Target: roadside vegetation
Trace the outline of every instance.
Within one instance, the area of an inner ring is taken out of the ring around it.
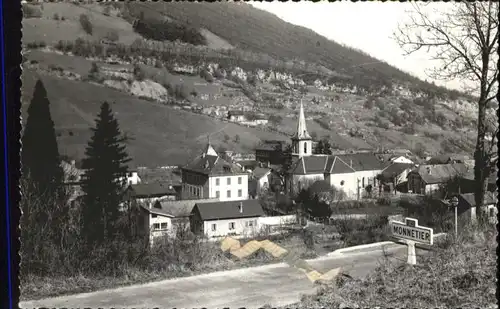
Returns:
[[[417,265],[411,266],[387,256],[375,272],[362,279],[354,279],[343,276],[339,277],[335,285],[322,287],[316,295],[303,297],[300,303],[286,307],[301,308],[362,308],[366,307],[419,308],[496,308],[496,275],[497,267],[496,263],[497,233],[493,226],[471,229],[462,233],[458,239],[450,238],[440,245],[436,245],[429,255],[417,257]]]

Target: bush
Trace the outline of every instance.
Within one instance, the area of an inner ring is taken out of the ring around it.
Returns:
[[[200,77],[204,78],[207,82],[212,83],[214,80],[214,78],[211,73],[207,71],[209,70],[203,69],[200,72]]]
[[[143,81],[145,77],[145,73],[144,71],[139,65],[135,64],[134,66],[133,73],[134,76],[137,81]]]
[[[42,48],[46,47],[46,43],[43,41],[33,41],[35,42],[30,42],[26,45],[28,49],[33,49]]]
[[[36,7],[32,5],[27,4],[23,4],[22,7],[23,17],[26,18],[40,18],[42,17],[42,13],[41,10]]]
[[[87,15],[83,14],[81,14],[79,18],[80,24],[82,28],[87,34],[92,35],[93,33],[93,26],[89,19]]]
[[[108,31],[105,36],[106,39],[112,42],[117,42],[119,40],[119,36],[117,31],[113,30],[109,31]]]
[[[366,219],[347,219],[335,220],[333,224],[336,226],[341,236],[341,240],[345,243],[345,246],[353,246],[383,241],[388,239],[389,232],[388,227],[388,216],[373,216]]]

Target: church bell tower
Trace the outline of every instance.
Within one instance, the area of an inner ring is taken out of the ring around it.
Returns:
[[[292,155],[300,157],[308,156],[312,155],[312,139],[307,131],[303,105],[301,101],[300,107],[298,123],[297,127],[297,131],[292,138]]]

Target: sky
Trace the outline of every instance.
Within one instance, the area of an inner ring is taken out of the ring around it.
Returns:
[[[412,74],[424,80],[433,81],[426,75],[425,70],[435,66],[435,62],[429,60],[425,53],[404,56],[403,51],[395,41],[391,38],[399,23],[403,22],[409,15],[405,12],[411,9],[411,4],[398,2],[352,2],[348,1],[338,2],[322,2],[316,3],[303,1],[299,2],[274,2],[247,2],[255,7],[269,12],[290,23],[308,28],[329,39],[345,45],[359,49],[404,71]],[[461,89],[461,82],[457,81],[444,82],[440,81],[434,81],[439,85],[455,89]],[[452,3],[439,3],[440,9],[444,9]]]

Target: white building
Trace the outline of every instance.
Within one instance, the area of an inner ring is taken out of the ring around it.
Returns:
[[[191,213],[190,221],[191,231],[196,234],[200,235],[204,235],[208,238],[216,239],[228,236],[232,236],[237,238],[242,237],[250,237],[259,231],[259,218],[264,216],[263,210],[258,200],[247,200],[243,201],[231,201],[207,203],[197,203]]]
[[[181,169],[182,171],[182,188],[181,199],[187,199],[216,198],[222,201],[227,201],[244,200],[248,199],[248,174],[242,167],[235,163],[224,159],[220,157],[209,143],[203,153]]]
[[[288,192],[297,193],[301,188],[306,188],[317,180],[325,180],[333,187],[340,191],[344,191],[346,199],[358,199],[362,197],[364,192],[370,184],[372,188],[378,185],[377,176],[384,168],[382,161],[374,153],[361,153],[334,155],[312,154],[312,139],[307,131],[306,120],[302,104],[301,103],[298,120],[297,131],[292,138],[292,152],[293,162],[286,178],[286,187]]]
[[[152,246],[157,237],[174,236],[178,228],[184,228],[189,229],[189,218],[192,210],[195,204],[200,204],[208,202],[216,202],[216,199],[207,199],[203,200],[193,200],[173,201],[169,200],[157,201],[153,204],[139,206],[142,212],[139,223],[139,232],[143,235],[149,235],[149,242]]]

